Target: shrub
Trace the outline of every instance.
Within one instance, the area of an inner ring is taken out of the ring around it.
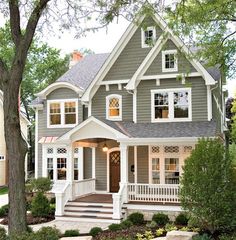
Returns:
[[[55,228],[49,227],[43,227],[36,233],[36,237],[35,240],[59,240],[59,238],[61,234],[59,230]]]
[[[4,217],[8,215],[9,207],[8,203],[7,205],[2,206],[0,209],[0,217]]]
[[[195,236],[194,235],[193,240],[212,240],[212,239],[209,235],[205,234],[201,235]]]
[[[188,220],[189,220],[188,216],[184,213],[181,213],[176,217],[175,222],[176,225],[180,225],[187,226],[188,224]]]
[[[98,227],[94,227],[90,230],[89,235],[91,235],[93,237],[97,236],[99,233],[103,231],[102,228]]]
[[[149,228],[153,228],[157,227],[157,223],[154,221],[152,221],[148,223],[145,225]]]
[[[4,209],[0,208],[0,218],[7,216],[6,215],[6,213]]]
[[[226,234],[221,235],[219,236],[219,240],[235,240],[236,238],[236,234],[230,235]]]
[[[233,171],[231,160],[221,141],[217,139],[201,139],[192,152],[190,157],[185,161],[185,165],[183,168],[183,174],[181,179],[180,198],[182,207],[189,212],[197,221],[200,227],[213,233],[222,229],[226,230],[230,230],[235,226],[236,220],[236,180]]]
[[[55,204],[56,202],[56,198],[54,197],[50,199],[50,204]]]
[[[127,219],[127,220],[122,221],[121,224],[120,223],[122,229],[126,229],[131,227],[133,224],[130,220]]]
[[[154,214],[152,218],[153,219],[151,220],[156,222],[158,226],[163,226],[167,224],[168,222],[169,224],[169,219],[168,215],[167,215],[163,213],[156,213],[158,214]]]
[[[6,240],[7,239],[6,230],[4,228],[0,227],[0,240]]]
[[[121,230],[121,225],[120,224],[116,224],[114,223],[108,226],[108,227],[110,231],[116,231]]]
[[[165,229],[161,228],[160,228],[156,230],[156,234],[158,238],[159,237],[161,236],[165,233]]]
[[[66,230],[64,234],[64,237],[70,237],[79,236],[80,232],[79,234],[79,230]]]
[[[31,212],[34,217],[47,217],[50,213],[50,204],[48,200],[43,194],[43,193],[40,192],[36,194],[36,195],[33,199],[31,206]]]
[[[52,186],[52,182],[49,178],[45,178],[41,177],[42,178],[33,179],[31,182],[32,187],[36,192],[40,192],[44,193],[50,190],[51,190]]]
[[[166,232],[174,231],[178,229],[177,228],[174,224],[168,223],[165,225],[165,228]]]
[[[139,212],[134,212],[136,213],[133,213],[128,216],[128,220],[129,220],[135,225],[140,225],[144,223],[144,216],[143,214]]]

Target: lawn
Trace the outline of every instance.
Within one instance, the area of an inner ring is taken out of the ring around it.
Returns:
[[[6,187],[1,187],[0,190],[0,195],[3,195],[8,193],[8,188]]]

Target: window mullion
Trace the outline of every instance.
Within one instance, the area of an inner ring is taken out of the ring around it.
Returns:
[[[65,125],[65,102],[63,102],[65,101],[61,102],[60,106],[61,108],[61,121],[62,125]]]
[[[168,95],[169,101],[169,119],[172,120],[174,119],[174,96],[173,92],[170,92],[168,93],[169,97]]]

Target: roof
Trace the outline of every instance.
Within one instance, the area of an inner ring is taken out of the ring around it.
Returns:
[[[217,135],[216,126],[216,121],[206,121],[184,122],[180,122],[158,123],[159,124],[153,123],[144,123],[122,122],[116,122],[107,120],[103,120],[99,119],[111,127],[124,134],[131,138],[169,138],[194,137],[198,138],[205,137],[214,137]]]
[[[59,78],[56,82],[67,82],[81,88],[86,89],[95,77],[98,72],[108,57],[110,53],[104,53],[102,54],[94,54],[88,55],[86,56],[82,59],[75,65]]]

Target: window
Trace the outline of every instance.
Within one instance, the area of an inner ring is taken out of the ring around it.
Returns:
[[[179,159],[177,158],[165,158],[165,184],[179,184]]]
[[[65,158],[57,158],[57,179],[60,180],[66,180],[67,164],[67,159]]]
[[[79,162],[78,164],[79,159],[78,158],[74,158],[74,180],[79,180]]]
[[[167,51],[162,51],[162,71],[165,72],[171,72],[178,71],[177,50],[165,50]]]
[[[155,184],[160,184],[160,159],[158,158],[153,157],[152,160],[152,183]]]
[[[108,120],[122,120],[122,96],[120,95],[110,95],[106,97],[106,116]]]
[[[48,128],[59,127],[74,127],[78,122],[78,100],[74,99],[70,100],[57,100],[59,101],[52,100],[48,100]]]
[[[191,90],[190,88],[186,88],[184,89],[180,89],[158,90],[151,90],[152,100],[152,111],[151,109],[152,115],[152,122],[169,121],[191,121],[192,116],[191,103]]]
[[[53,171],[53,158],[47,158],[47,175],[52,181],[53,179],[54,174]]]
[[[142,29],[142,47],[144,48],[151,47],[155,44],[156,36],[156,31],[154,26],[150,27],[145,28],[147,29]]]

